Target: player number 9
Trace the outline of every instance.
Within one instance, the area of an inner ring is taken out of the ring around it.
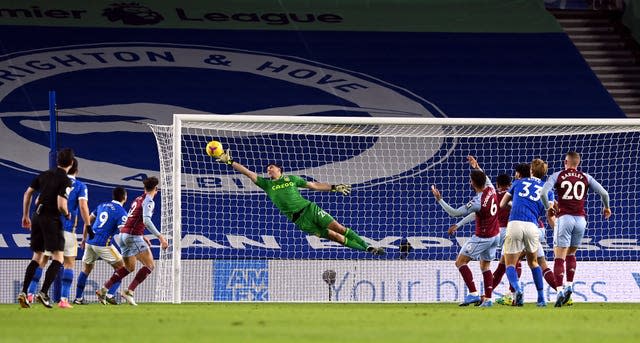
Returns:
[[[108,214],[106,211],[99,213],[98,219],[99,223],[100,223],[98,227],[100,228],[103,226],[104,226],[108,219]]]

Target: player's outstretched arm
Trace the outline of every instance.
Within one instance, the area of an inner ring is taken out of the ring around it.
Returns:
[[[471,222],[475,221],[476,217],[476,212],[472,212],[470,213],[457,223],[456,224],[456,225],[458,228],[463,226]]]
[[[474,156],[470,155],[468,155],[467,158],[469,164],[472,169],[482,170],[477,160]]]
[[[436,201],[440,201],[442,198],[441,194],[438,188],[434,185],[431,186],[431,191],[434,196],[436,200]]]
[[[235,170],[249,178],[254,184],[257,180],[257,174],[233,159],[231,156],[231,152],[228,148],[218,157],[217,162],[223,163],[231,165]]]
[[[457,209],[450,206],[442,197],[440,192],[435,185],[431,185],[431,191],[435,198],[437,203],[452,217],[457,217],[464,216],[470,214],[468,206],[462,206]]]
[[[340,193],[345,196],[350,194],[352,186],[348,184],[332,184],[317,182],[310,182],[312,181],[306,183],[306,188],[313,190],[322,191],[327,191],[336,192]]]
[[[331,191],[332,185],[327,183],[320,182],[316,182],[308,181],[306,184],[305,188],[318,191]]]

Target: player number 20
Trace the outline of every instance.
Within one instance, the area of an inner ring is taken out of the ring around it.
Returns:
[[[568,181],[564,181],[559,185],[564,191],[561,199],[568,200],[582,200],[586,192],[586,186],[583,182],[579,181],[575,182],[575,184]]]

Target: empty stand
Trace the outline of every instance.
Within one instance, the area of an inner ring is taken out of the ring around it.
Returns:
[[[629,117],[640,117],[640,69],[638,49],[638,45],[621,22],[621,12],[616,10],[553,10],[551,11],[592,69],[620,107]]]

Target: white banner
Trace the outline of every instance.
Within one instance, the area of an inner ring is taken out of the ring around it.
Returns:
[[[468,291],[452,261],[291,260],[252,261],[236,260],[192,260],[183,262],[182,302],[205,301],[266,301],[289,302],[324,302],[328,301],[349,302],[459,302]],[[640,302],[640,265],[635,262],[578,262],[573,296],[574,302]],[[15,303],[17,295],[20,291],[28,260],[0,260],[0,303]],[[104,263],[98,262],[87,283],[84,296],[90,301],[96,301],[95,291],[112,273],[111,267]],[[136,289],[136,301],[145,302],[156,300],[156,276],[169,271],[158,268]],[[521,281],[525,284],[525,302],[535,302],[536,292],[529,269],[524,265]],[[477,262],[470,263],[478,290],[482,292],[482,279]],[[501,295],[507,288],[506,275],[494,292],[494,297]],[[557,293],[545,284],[545,294],[549,302],[554,301]],[[75,282],[81,266],[78,261],[70,298],[75,298]],[[125,288],[133,278],[134,272],[122,281]],[[335,280],[331,285],[323,280],[323,275],[330,283],[332,275]]]
[[[468,291],[453,261],[289,261],[271,261],[269,269],[269,281],[270,301],[329,301],[329,285],[323,281],[323,273],[328,270],[335,270],[335,282],[331,288],[331,301],[402,302],[459,302]],[[574,302],[640,302],[640,265],[635,262],[578,262],[574,285]],[[530,270],[524,262],[521,280],[525,285],[525,301],[536,302],[537,294]],[[477,261],[470,264],[478,291],[483,292],[482,278]],[[509,285],[505,274],[500,285],[495,289],[494,298],[504,292]],[[548,301],[556,301],[556,292],[545,283],[544,291]],[[495,261],[492,265],[492,271],[497,266]]]

